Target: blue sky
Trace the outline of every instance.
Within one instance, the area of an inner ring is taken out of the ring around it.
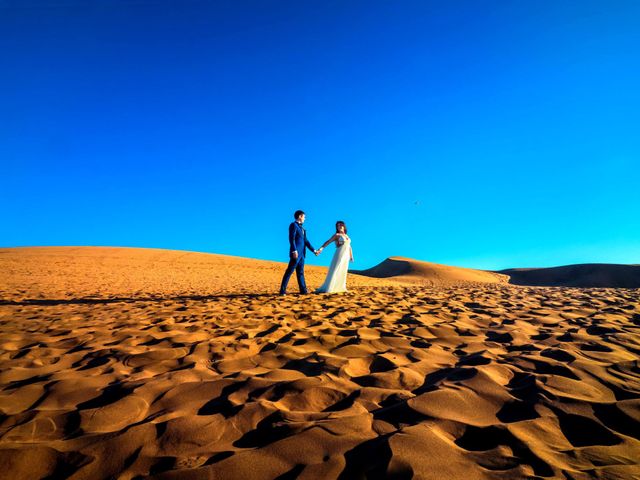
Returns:
[[[593,262],[640,263],[640,54],[640,3],[633,1],[450,2],[324,1],[61,1],[0,0],[0,162],[4,174],[0,196],[0,245],[117,245],[191,250],[286,261],[286,231],[294,209],[306,210],[308,235],[316,248],[331,235],[336,219],[348,222],[358,269],[366,268],[394,255],[454,265],[491,269]],[[329,250],[308,263],[329,265]]]

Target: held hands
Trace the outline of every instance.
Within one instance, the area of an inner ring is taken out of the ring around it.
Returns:
[[[317,256],[322,252],[323,248],[323,247],[320,248],[314,251],[315,255]]]

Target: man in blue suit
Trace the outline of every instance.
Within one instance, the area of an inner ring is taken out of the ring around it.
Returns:
[[[294,270],[296,271],[297,279],[300,291],[300,293],[304,294],[308,293],[305,281],[304,274],[305,251],[308,247],[317,257],[318,251],[313,248],[306,237],[306,232],[303,226],[306,216],[303,211],[299,210],[294,213],[295,221],[290,224],[289,229],[289,239],[290,247],[289,252],[290,260],[282,280],[280,291],[280,295],[285,295],[289,280]]]

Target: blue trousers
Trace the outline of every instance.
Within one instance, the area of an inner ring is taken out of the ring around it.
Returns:
[[[283,277],[280,289],[280,294],[286,293],[287,286],[291,276],[295,269],[300,292],[300,293],[307,294],[307,287],[305,282],[304,273],[304,265],[305,259],[303,255],[298,255],[298,258],[293,258],[291,257],[288,265]]]

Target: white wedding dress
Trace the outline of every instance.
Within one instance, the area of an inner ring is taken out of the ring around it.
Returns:
[[[351,253],[351,239],[346,235],[339,235],[337,242],[337,247],[333,257],[325,280],[321,287],[316,290],[316,293],[330,293],[347,292],[346,286],[347,274]]]

